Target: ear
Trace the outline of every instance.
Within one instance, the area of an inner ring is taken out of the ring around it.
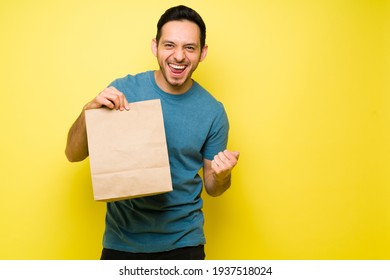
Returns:
[[[201,51],[200,59],[200,63],[201,62],[206,58],[208,50],[208,46],[209,45],[205,44]]]
[[[157,57],[157,44],[158,44],[155,38],[152,40],[151,47],[151,48],[153,55]]]

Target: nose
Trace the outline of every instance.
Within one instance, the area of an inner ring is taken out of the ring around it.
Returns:
[[[175,60],[179,62],[183,61],[185,58],[185,54],[183,49],[181,49],[177,48],[175,51],[174,56]]]

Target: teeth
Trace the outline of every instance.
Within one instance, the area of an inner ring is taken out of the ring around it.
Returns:
[[[179,70],[183,70],[186,66],[182,65],[179,65],[169,64],[169,66],[175,69]]]

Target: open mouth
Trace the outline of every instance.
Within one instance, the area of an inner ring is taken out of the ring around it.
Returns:
[[[182,74],[185,70],[187,66],[185,65],[169,64],[168,65],[172,73],[177,75]]]

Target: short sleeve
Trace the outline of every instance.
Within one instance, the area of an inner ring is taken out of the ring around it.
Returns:
[[[217,153],[226,149],[228,140],[229,126],[227,115],[222,104],[223,103],[219,103],[219,109],[213,122],[210,131],[202,149],[203,157],[211,161]]]

